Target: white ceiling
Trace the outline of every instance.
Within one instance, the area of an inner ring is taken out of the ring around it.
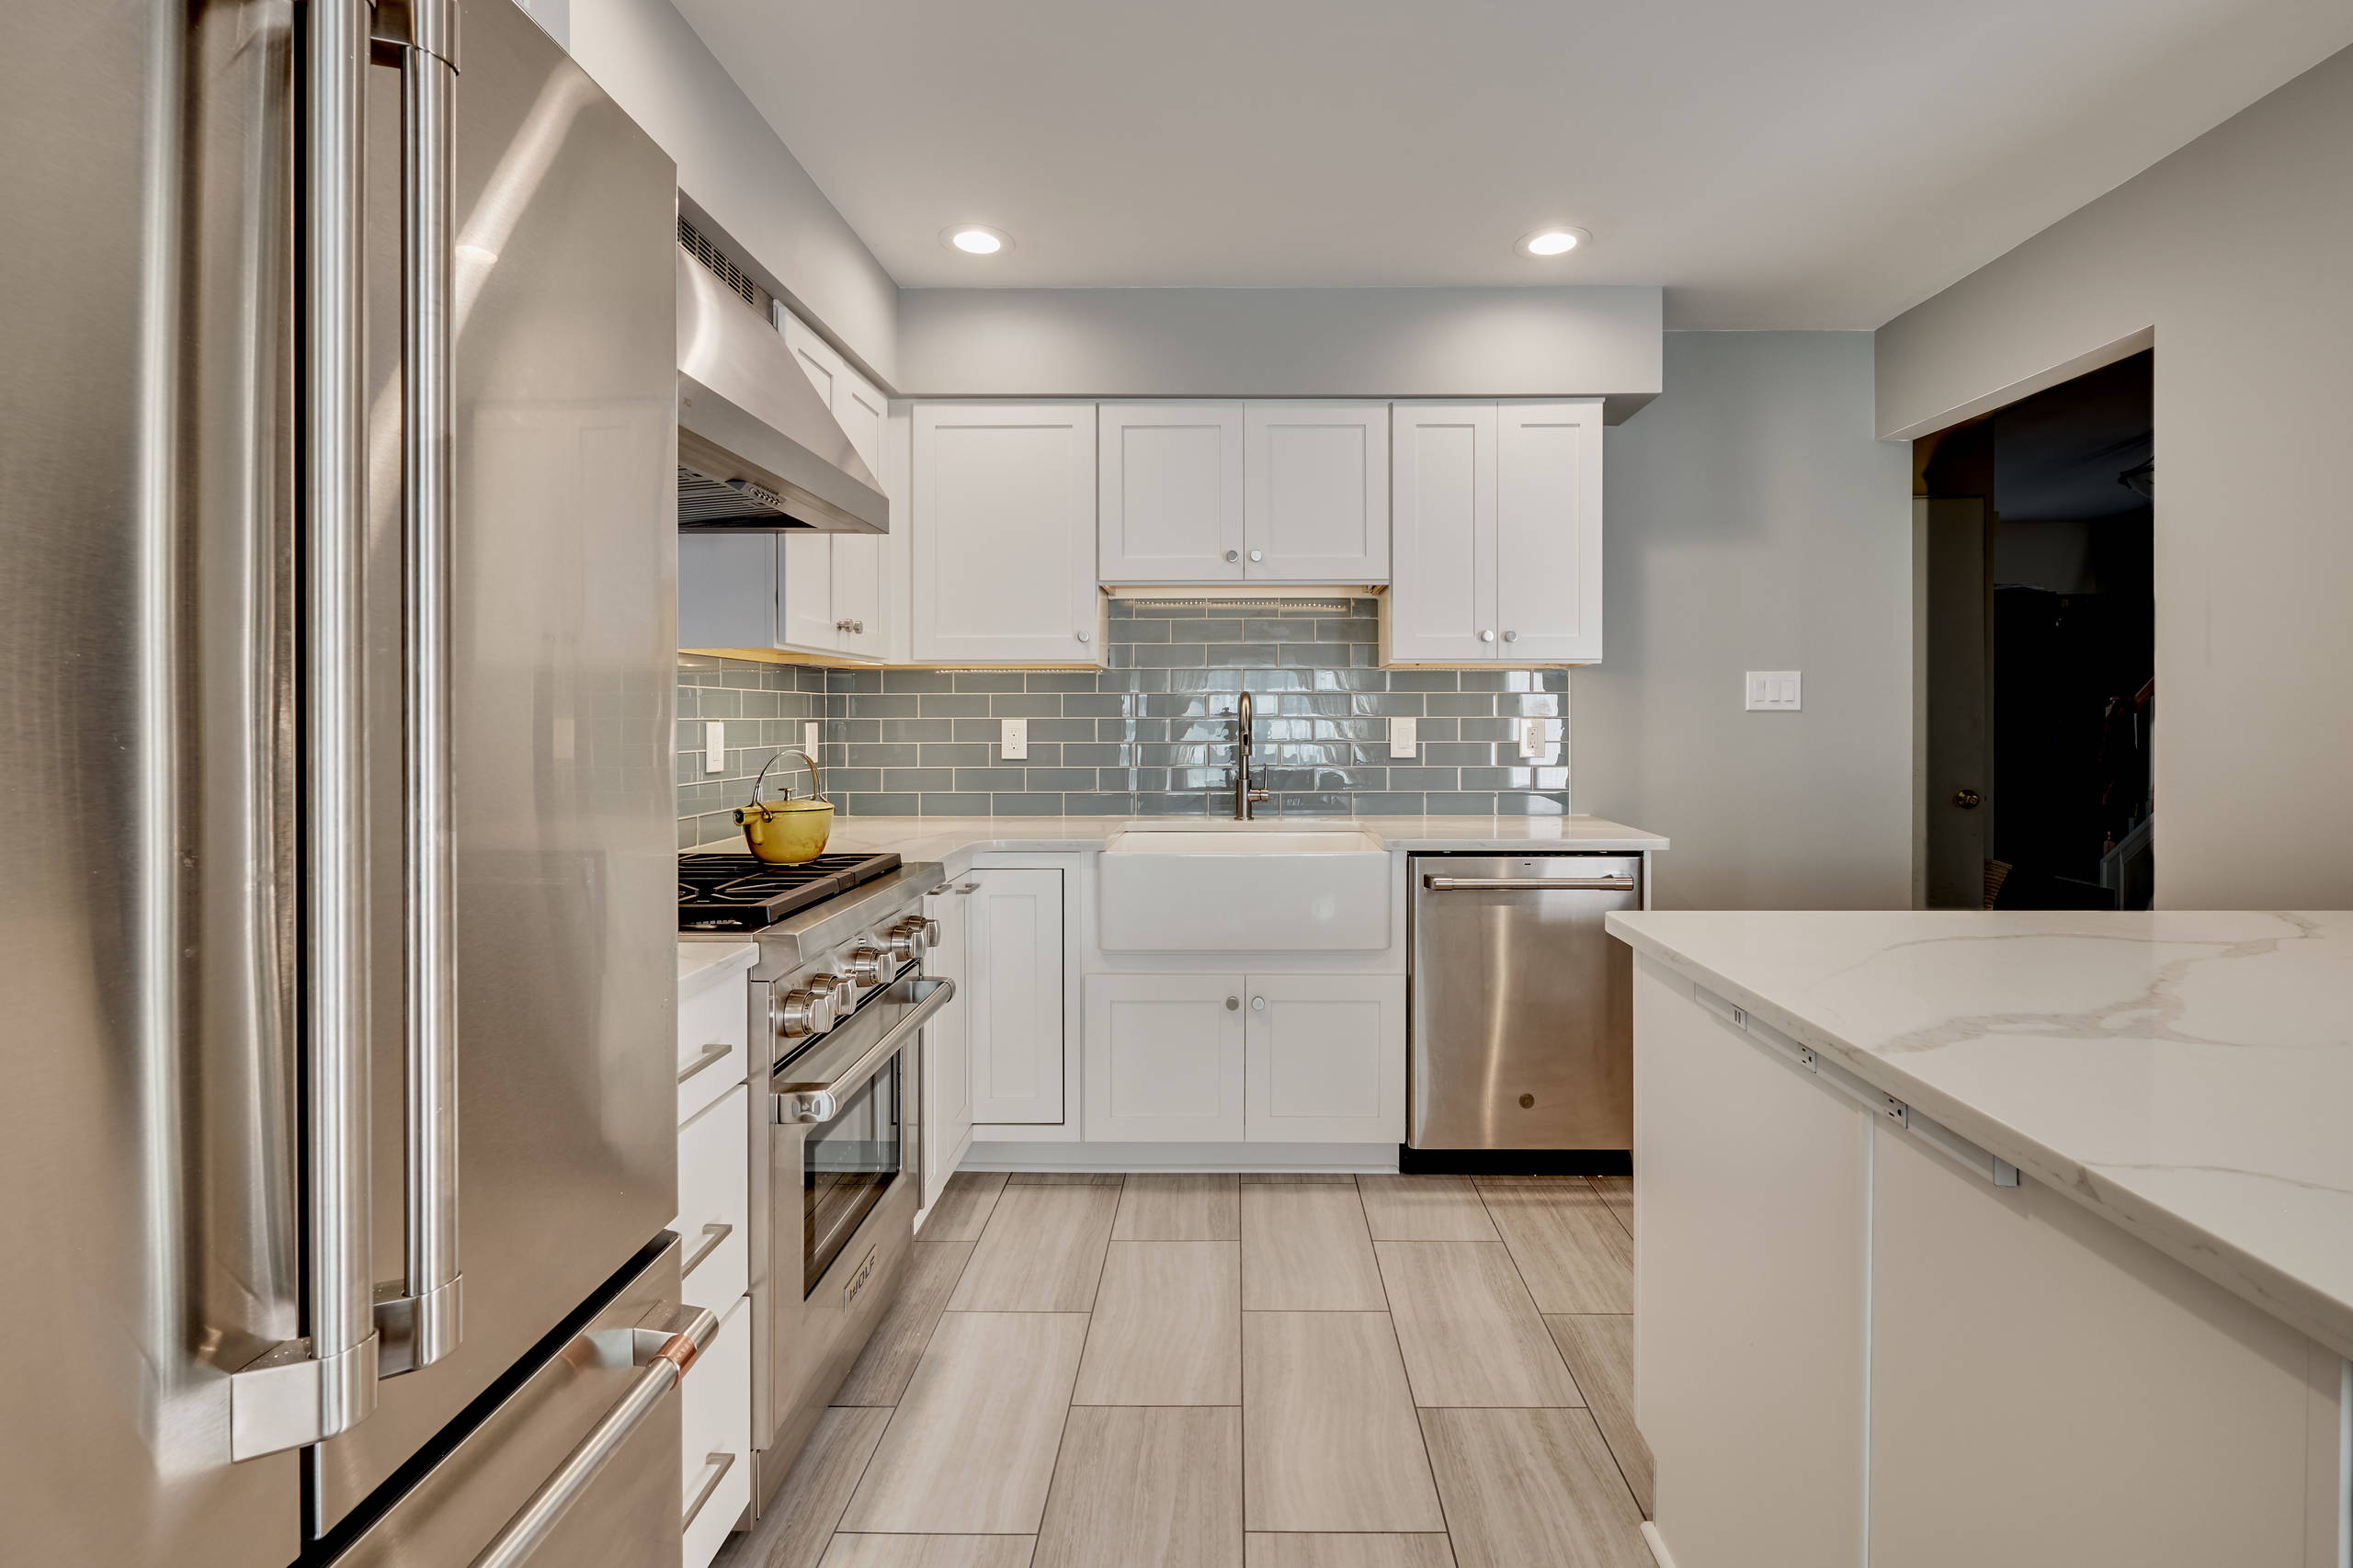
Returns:
[[[1699,328],[1870,328],[1984,264],[2353,40],[2353,4],[2337,0],[676,0],[676,4],[902,286],[1419,286],[1605,282],[1665,285],[1670,325]],[[1557,262],[1519,258],[1513,241],[1548,222],[1589,228],[1596,243]],[[1009,231],[1016,248],[983,261],[942,247],[943,226],[976,221]]]

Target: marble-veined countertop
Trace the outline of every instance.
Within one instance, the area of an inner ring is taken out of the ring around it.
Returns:
[[[1611,913],[1608,928],[1637,949],[1738,1006],[2344,1355],[2353,1355],[2353,913],[1676,912]]]

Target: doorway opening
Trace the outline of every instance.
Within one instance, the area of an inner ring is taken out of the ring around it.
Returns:
[[[2153,350],[2145,350],[1914,443],[1922,703],[1919,901],[1927,908],[2148,909],[2153,890],[2151,739],[2154,718]]]

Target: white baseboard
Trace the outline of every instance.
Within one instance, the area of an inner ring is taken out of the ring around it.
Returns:
[[[1654,1522],[1645,1519],[1641,1526],[1642,1535],[1659,1568],[1676,1568],[1675,1562]]]
[[[977,1139],[959,1168],[983,1171],[1123,1172],[1392,1173],[1398,1168],[1396,1144],[1224,1142],[1221,1143],[1014,1142]]]

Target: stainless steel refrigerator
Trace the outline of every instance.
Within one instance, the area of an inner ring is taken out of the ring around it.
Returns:
[[[274,1568],[301,1558],[363,1564],[676,1562],[679,1545],[678,1381],[709,1323],[675,1307],[671,746],[675,547],[674,167],[509,0],[17,0],[0,80],[0,1251],[21,1324],[0,1348],[0,1561],[133,1568]]]

